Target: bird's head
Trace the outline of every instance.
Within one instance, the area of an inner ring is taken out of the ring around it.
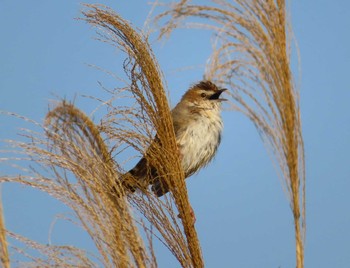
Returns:
[[[181,101],[185,101],[185,102],[193,104],[198,107],[208,108],[212,108],[219,107],[221,102],[227,100],[223,98],[220,98],[221,94],[228,89],[222,88],[224,89],[219,89],[215,84],[209,81],[202,81],[192,86],[183,96]]]

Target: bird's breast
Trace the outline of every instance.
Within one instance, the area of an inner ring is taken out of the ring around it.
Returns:
[[[181,156],[182,166],[187,177],[198,171],[202,167],[208,164],[215,154],[220,143],[222,127],[222,121],[220,115],[207,117],[205,116],[199,116],[187,123],[187,126],[179,129],[176,134],[178,144]]]

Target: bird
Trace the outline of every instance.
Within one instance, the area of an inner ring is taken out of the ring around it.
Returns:
[[[220,96],[227,89],[218,87],[212,82],[208,80],[203,80],[191,86],[185,93],[178,104],[172,109],[171,113],[175,135],[181,161],[181,165],[184,171],[185,179],[194,174],[207,165],[214,157],[220,144],[223,127],[223,123],[221,115],[221,102],[226,100]],[[169,188],[165,181],[158,177],[157,170],[149,164],[145,153],[136,165],[126,173],[121,176],[121,181],[125,188],[132,192],[144,185],[152,185],[151,189],[159,198],[168,192]],[[156,137],[153,142],[159,142]]]

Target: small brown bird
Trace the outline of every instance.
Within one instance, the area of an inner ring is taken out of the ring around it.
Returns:
[[[220,98],[221,93],[227,89],[220,89],[213,83],[209,81],[202,81],[190,88],[183,96],[181,100],[171,112],[176,139],[180,154],[182,167],[185,173],[186,178],[192,175],[208,164],[212,160],[216,153],[221,140],[221,135],[223,124],[221,117],[221,102],[227,99]],[[149,166],[147,159],[144,156],[132,169],[121,177],[123,184],[131,191],[135,191],[137,187],[137,183],[131,183],[131,181],[138,182],[140,185],[151,184],[153,190],[157,196],[161,196],[168,192],[168,187],[164,181],[157,177],[157,172],[154,167]]]

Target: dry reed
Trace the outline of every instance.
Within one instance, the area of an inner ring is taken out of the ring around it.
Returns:
[[[284,189],[288,194],[294,218],[296,245],[296,267],[301,268],[304,264],[305,218],[305,170],[304,153],[299,104],[299,93],[293,82],[290,66],[291,37],[292,35],[286,11],[285,0],[268,1],[262,0],[237,0],[232,2],[223,0],[212,0],[212,5],[192,4],[190,0],[182,0],[169,6],[167,10],[156,17],[157,22],[167,19],[162,25],[160,36],[168,35],[175,29],[184,26],[213,30],[216,36],[215,47],[206,70],[206,77],[230,88],[235,107],[249,118],[255,125],[264,142],[272,154],[279,168],[278,172],[282,179]],[[201,22],[193,23],[186,23],[186,19],[191,17],[201,18]]]
[[[112,162],[96,127],[86,115],[70,104],[63,102],[49,112],[44,126],[45,136],[30,132],[26,134],[31,141],[18,143],[12,140],[11,144],[23,150],[14,153],[27,155],[26,160],[30,159],[32,168],[19,176],[1,176],[0,182],[14,182],[38,189],[49,194],[71,208],[82,227],[90,236],[99,253],[99,262],[105,267],[152,267],[153,260],[151,260],[140,236],[126,199],[113,194],[112,188],[122,190],[116,182],[117,175]],[[33,241],[25,240],[25,244],[40,252],[44,252],[44,258],[31,257],[35,263],[48,262],[51,266],[71,267],[72,257],[77,263],[85,263],[79,267],[97,267],[88,264],[89,260],[84,252],[69,246],[63,247],[50,246],[45,250]],[[25,256],[27,252],[22,252]]]
[[[184,175],[181,169],[169,106],[166,96],[161,72],[145,37],[138,33],[124,20],[115,13],[109,9],[94,5],[87,5],[92,9],[84,14],[87,22],[98,27],[104,31],[100,34],[104,40],[117,46],[126,52],[130,58],[123,67],[131,81],[129,88],[140,109],[136,111],[128,109],[124,111],[127,116],[118,122],[123,121],[137,128],[128,132],[126,125],[122,127],[115,127],[120,110],[111,107],[109,119],[103,130],[111,140],[120,140],[140,151],[144,151],[153,138],[152,133],[157,133],[159,144],[153,144],[147,155],[150,165],[157,169],[159,176],[163,177],[169,186],[171,192],[162,202],[145,188],[141,195],[133,195],[130,200],[159,232],[164,239],[165,243],[176,257],[183,267],[203,267],[203,262],[199,243],[190,212],[190,206],[184,181]],[[180,227],[171,204],[175,204],[182,220],[182,227]],[[136,118],[132,123],[131,118]],[[182,228],[184,232],[183,237]]]
[[[1,253],[0,260],[3,268],[9,268],[10,266],[10,262],[8,250],[8,245],[6,237],[6,232],[4,218],[3,211],[2,202],[0,199],[0,255]]]
[[[47,193],[71,208],[83,229],[89,234],[99,254],[96,258],[103,267],[157,267],[156,256],[152,246],[152,240],[154,236],[158,237],[177,259],[182,267],[204,267],[199,243],[192,219],[188,197],[178,153],[168,101],[166,97],[162,75],[145,36],[133,29],[130,24],[108,8],[97,5],[86,5],[83,20],[98,28],[101,40],[116,46],[126,53],[127,59],[123,66],[129,81],[125,87],[111,92],[111,101],[105,102],[108,112],[99,125],[95,125],[90,118],[72,104],[65,101],[60,102],[47,115],[44,126],[36,124],[44,130],[44,134],[27,131],[28,142],[9,141],[19,150],[13,153],[25,155],[23,159],[31,161],[33,168],[22,170],[23,174],[16,176],[0,176],[0,182],[13,182],[35,188]],[[121,164],[116,162],[112,156],[130,147],[141,153],[152,143],[156,132],[160,142],[153,146],[147,153],[148,160],[169,185],[170,193],[162,198],[157,198],[147,187],[143,187],[136,193],[127,192],[118,179],[124,171]],[[60,247],[42,245],[18,235],[8,232],[7,234],[39,252],[43,257],[30,256],[23,250],[14,248],[20,253],[42,266],[79,267],[98,267],[85,251],[69,246]],[[128,107],[125,103],[114,105],[112,100],[120,98],[123,102],[123,93],[131,103]],[[141,238],[139,228],[144,229],[147,236],[145,240]],[[17,159],[8,157],[7,161],[13,163]],[[140,212],[141,218],[134,213],[134,208]],[[36,264],[26,263],[28,267]],[[148,220],[149,224],[144,223],[144,219]],[[2,241],[2,249],[6,244]]]

